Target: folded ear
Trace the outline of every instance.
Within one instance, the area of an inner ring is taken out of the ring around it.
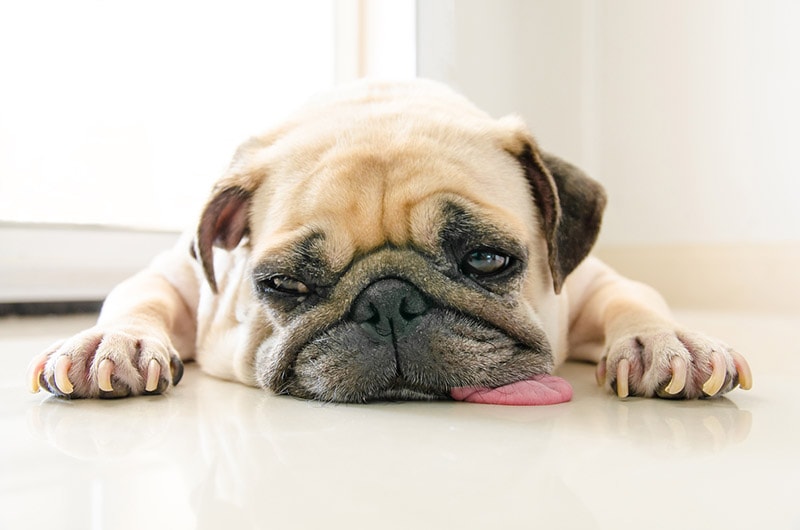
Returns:
[[[555,292],[559,293],[567,276],[578,266],[589,253],[598,236],[606,200],[605,191],[601,185],[584,174],[581,170],[557,157],[540,151],[531,137],[523,132],[524,139],[518,134],[515,142],[508,143],[507,149],[515,155],[522,166],[533,193],[535,202],[542,219],[542,226],[548,249],[549,266],[552,275]]]
[[[264,181],[264,170],[250,164],[259,151],[273,141],[273,136],[265,136],[252,138],[240,146],[234,156],[227,173],[215,186],[201,216],[198,226],[192,254],[202,265],[205,276],[211,287],[213,292],[217,293],[217,284],[214,271],[213,248],[217,247],[229,250],[235,249],[250,230],[250,210],[253,194]]]
[[[213,292],[217,293],[217,285],[214,270],[213,247],[219,247],[230,250],[237,246],[249,231],[249,213],[252,191],[235,185],[217,187],[204,208],[198,227],[195,243],[194,255],[200,262]]]
[[[545,167],[552,175],[560,201],[561,217],[556,227],[554,245],[556,258],[555,263],[551,255],[551,270],[555,266],[554,285],[558,293],[567,276],[584,260],[597,240],[607,199],[604,188],[597,182],[587,176],[577,167],[555,156],[542,152],[540,154]]]

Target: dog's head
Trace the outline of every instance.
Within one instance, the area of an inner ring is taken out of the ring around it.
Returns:
[[[255,366],[257,382],[277,392],[331,401],[364,401],[389,398],[430,398],[448,395],[451,388],[469,386],[496,387],[552,371],[553,353],[538,308],[554,298],[567,276],[587,254],[596,237],[604,204],[603,190],[571,165],[541,152],[521,122],[515,119],[493,120],[441,86],[426,83],[396,85],[364,84],[312,105],[271,134],[251,140],[240,148],[227,175],[218,183],[202,215],[195,248],[211,287],[216,288],[212,246],[230,249],[246,244],[250,250],[249,276],[258,309],[258,341]]]

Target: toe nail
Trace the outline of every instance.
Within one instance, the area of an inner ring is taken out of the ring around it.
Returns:
[[[753,381],[751,369],[745,358],[737,352],[731,351],[735,366],[737,370],[740,389],[748,390],[752,388]]]
[[[173,386],[177,385],[183,377],[184,370],[184,366],[182,362],[178,356],[172,354],[170,362],[170,369],[172,377],[172,382]]]
[[[73,392],[74,388],[68,376],[68,373],[71,366],[71,359],[64,354],[57,359],[55,366],[55,383],[58,389],[65,394],[70,394]]]
[[[29,390],[33,393],[38,393],[41,388],[39,383],[39,379],[42,373],[41,371],[38,371],[33,373],[33,374],[29,376]]]
[[[147,379],[146,384],[145,390],[148,392],[153,392],[158,388],[158,384],[160,376],[161,369],[160,365],[157,360],[151,359],[148,365]]]
[[[672,377],[669,383],[664,389],[667,394],[674,395],[678,394],[685,388],[687,373],[687,367],[686,362],[683,358],[677,357],[673,357],[670,362],[670,366],[672,374]]]
[[[27,371],[27,377],[29,386],[29,390],[33,393],[37,393],[41,390],[40,379],[44,371],[44,368],[47,361],[48,355],[40,355],[33,359],[30,364]]]
[[[629,361],[626,358],[619,361],[617,368],[617,394],[619,398],[626,398],[629,394],[629,381],[628,381],[630,369]]]
[[[726,364],[721,352],[714,351],[712,354],[712,359],[711,363],[712,367],[712,372],[709,378],[703,385],[702,389],[705,394],[709,396],[713,396],[717,394],[724,384],[726,372]]]
[[[596,368],[596,374],[595,372],[596,377],[597,385],[603,387],[606,381],[606,363],[604,358],[598,364]]]
[[[113,392],[113,387],[111,382],[111,378],[115,364],[109,359],[104,359],[100,364],[98,368],[98,385],[100,389],[105,392]]]

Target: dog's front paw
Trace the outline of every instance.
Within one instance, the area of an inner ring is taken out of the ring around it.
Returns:
[[[168,339],[130,329],[108,329],[95,327],[55,344],[33,359],[29,367],[28,378],[30,389],[37,393],[41,387],[58,396],[73,398],[111,398],[162,393],[181,379],[184,365]]]
[[[723,343],[698,333],[681,330],[660,329],[647,332],[623,336],[612,342],[597,367],[598,382],[616,392],[619,397],[636,396],[688,399],[719,396],[738,386],[748,390],[752,385],[752,374],[745,358]]]

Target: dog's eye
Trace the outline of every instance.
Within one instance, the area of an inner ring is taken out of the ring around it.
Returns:
[[[473,251],[466,255],[462,262],[461,266],[462,272],[468,275],[476,277],[484,277],[497,274],[507,269],[511,263],[511,258],[503,254],[490,250],[481,249]]]
[[[275,275],[260,281],[263,288],[281,293],[302,296],[309,294],[310,290],[307,285],[300,281],[290,277],[282,275]]]

